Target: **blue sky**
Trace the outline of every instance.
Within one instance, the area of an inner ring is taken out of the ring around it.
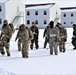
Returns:
[[[53,2],[58,3],[56,4],[60,7],[76,7],[76,0],[20,0],[24,3],[27,4],[31,4],[44,3],[52,3],[50,2],[55,3]]]

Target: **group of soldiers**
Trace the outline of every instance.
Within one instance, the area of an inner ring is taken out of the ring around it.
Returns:
[[[46,48],[47,43],[49,43],[50,53],[52,56],[54,52],[56,56],[57,54],[58,56],[58,48],[56,47],[60,46],[59,47],[60,52],[63,52],[64,53],[66,49],[65,44],[65,43],[67,40],[67,31],[65,27],[64,26],[63,27],[61,23],[57,23],[56,27],[55,25],[54,27],[54,22],[52,20],[45,29],[44,32],[43,37],[45,37],[44,48]]]
[[[39,48],[38,41],[38,39],[39,31],[35,23],[36,22],[32,22],[32,25],[29,29],[25,24],[21,24],[19,27],[19,29],[16,36],[15,41],[18,39],[18,51],[21,51],[23,59],[24,58],[28,58],[28,54],[29,44],[31,49],[33,49],[33,45],[35,41],[36,50],[37,49]],[[12,35],[15,31],[15,30],[12,24],[10,24],[12,23],[8,24],[8,20],[4,20],[3,25],[1,30],[0,41],[0,53],[3,55],[5,55],[5,51],[7,54],[7,56],[10,56],[10,48],[9,50],[10,44],[10,40],[12,36]],[[31,42],[31,46],[30,44],[30,40]],[[5,47],[6,51],[4,49]]]
[[[44,48],[46,48],[47,43],[49,43],[50,55],[53,55],[53,53],[56,55],[58,55],[58,45],[59,47],[59,51],[64,53],[66,50],[65,43],[67,40],[67,31],[65,27],[61,25],[63,24],[59,23],[56,23],[58,24],[54,26],[54,22],[52,21],[50,21],[48,25],[45,29],[43,35],[43,39],[45,36]],[[18,40],[18,51],[21,51],[22,55],[23,58],[27,58],[29,57],[28,55],[29,45],[32,51],[34,47],[34,42],[35,44],[35,48],[38,49],[39,47],[38,43],[39,35],[39,31],[38,27],[37,27],[35,22],[32,22],[32,25],[29,29],[25,24],[21,24],[19,27],[19,29],[16,36],[15,41]],[[4,20],[3,25],[1,30],[0,41],[0,53],[3,55],[5,55],[5,51],[7,54],[7,56],[10,56],[10,48],[9,50],[10,45],[9,43],[13,33],[15,32],[15,30],[12,24],[10,23],[9,25],[7,20]],[[76,48],[76,30],[75,32],[76,28],[76,25],[73,25],[74,32],[73,30],[73,32],[72,43],[74,47],[75,50]],[[5,46],[6,52],[4,49]]]

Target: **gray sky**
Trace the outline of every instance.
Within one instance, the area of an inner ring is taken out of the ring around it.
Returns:
[[[76,7],[76,0],[20,0],[25,4],[31,4],[44,3],[58,3],[56,4],[60,7]]]

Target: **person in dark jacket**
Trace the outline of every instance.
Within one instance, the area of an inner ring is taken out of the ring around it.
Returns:
[[[35,41],[35,46],[37,50],[39,48],[38,41],[39,32],[38,28],[35,23],[36,22],[32,22],[32,26],[30,28],[33,33],[33,37],[34,37],[31,41],[31,43],[30,48],[33,49],[34,43]]]
[[[44,48],[46,48],[48,42],[47,35],[47,30],[49,29],[50,25],[48,23],[48,25],[45,29],[43,35],[43,39],[45,36]]]
[[[74,46],[73,50],[75,50],[76,48],[76,24],[73,24],[73,32],[72,43],[73,47]]]

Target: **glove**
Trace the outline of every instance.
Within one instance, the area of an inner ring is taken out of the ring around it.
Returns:
[[[64,38],[64,42],[68,41],[66,40],[68,39]]]
[[[9,43],[10,39],[8,37],[7,39],[7,43]]]
[[[17,39],[18,38],[15,38],[15,43]]]

